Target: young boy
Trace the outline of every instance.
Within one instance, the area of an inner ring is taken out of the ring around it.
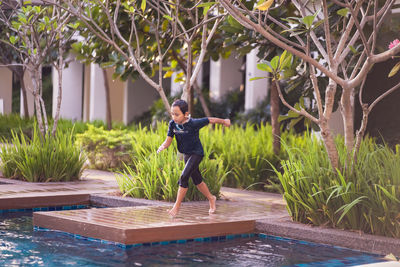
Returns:
[[[178,213],[182,202],[188,190],[188,180],[190,176],[194,183],[199,190],[209,201],[210,208],[209,211],[210,214],[216,212],[216,197],[211,194],[207,186],[204,182],[199,169],[199,165],[204,155],[203,148],[199,138],[199,130],[203,127],[210,123],[213,124],[217,123],[222,124],[227,127],[229,127],[231,123],[229,119],[224,119],[209,117],[197,119],[190,118],[186,101],[178,99],[174,101],[171,107],[172,120],[169,123],[167,138],[159,148],[158,147],[157,153],[169,147],[174,137],[176,138],[178,151],[184,155],[185,167],[179,179],[179,187],[175,204],[168,212],[172,216],[176,216]]]

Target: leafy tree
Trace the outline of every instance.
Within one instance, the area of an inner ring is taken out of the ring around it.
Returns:
[[[205,5],[195,4],[190,1],[154,1],[147,0],[137,1],[103,1],[97,0],[76,2],[72,0],[66,1],[42,1],[47,3],[61,6],[61,2],[66,3],[68,11],[79,19],[81,31],[95,41],[90,43],[91,51],[114,51],[107,55],[102,54],[111,61],[104,61],[103,65],[115,67],[115,73],[125,79],[131,76],[139,75],[149,84],[158,91],[166,109],[169,113],[170,107],[163,87],[163,74],[165,63],[169,58],[172,50],[178,53],[183,46],[178,40],[183,36],[190,36],[201,29],[203,34],[211,35],[213,31],[208,29],[208,24],[217,20],[218,16],[205,20],[215,4],[211,2]],[[189,77],[185,91],[186,93],[194,82],[204,56],[201,51],[206,49],[208,39],[203,38],[201,48],[195,69]],[[195,12],[196,16],[203,19],[195,20],[196,24],[192,22],[192,27],[184,18],[188,11]],[[191,67],[193,61],[190,56],[186,59],[191,63],[186,65]],[[158,72],[158,81],[154,81],[153,76]],[[84,47],[77,47],[74,49],[81,49]]]
[[[353,111],[354,107],[352,99],[357,90],[362,90],[363,85],[369,71],[374,64],[385,61],[400,52],[400,46],[377,54],[379,42],[379,31],[393,6],[396,0],[380,1],[361,1],[347,0],[343,2],[337,0],[314,2],[293,0],[289,3],[284,2],[280,5],[276,5],[271,1],[260,1],[256,6],[246,7],[245,1],[237,1],[219,0],[218,2],[243,26],[260,34],[268,41],[303,60],[309,70],[310,80],[313,85],[316,105],[318,113],[314,116],[301,107],[296,108],[288,104],[284,99],[278,81],[276,83],[281,101],[292,111],[307,118],[318,125],[333,168],[338,168],[338,153],[334,141],[334,137],[328,123],[329,123],[334,108],[336,92],[340,93],[340,109],[344,123],[346,147],[350,150],[357,151],[362,137],[359,133],[355,143]],[[298,15],[278,20],[270,15],[270,10],[285,7],[295,9]],[[328,79],[328,84],[324,90],[324,95],[321,94],[317,75],[317,71],[323,73]],[[280,32],[289,32],[292,38],[285,38]]]
[[[30,1],[25,1],[22,3],[15,1],[5,2],[1,2],[0,15],[0,21],[8,27],[9,31],[8,41],[2,40],[16,51],[24,67],[30,74],[34,88],[28,88],[34,97],[35,110],[40,132],[44,136],[50,133],[44,101],[42,97],[42,69],[44,64],[53,63],[58,70],[59,77],[57,109],[51,134],[55,135],[59,114],[61,102],[61,91],[62,69],[64,65],[63,57],[67,44],[75,33],[76,25],[70,24],[72,16],[61,7],[57,7],[40,5],[32,5]]]

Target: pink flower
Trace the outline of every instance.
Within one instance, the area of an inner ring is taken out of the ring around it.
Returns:
[[[392,41],[389,46],[389,49],[391,49],[398,45],[400,43],[399,39],[396,39]]]

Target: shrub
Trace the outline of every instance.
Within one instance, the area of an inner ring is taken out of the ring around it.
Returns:
[[[0,137],[6,140],[11,140],[13,136],[12,131],[16,133],[22,133],[27,136],[31,137],[32,135],[32,131],[35,120],[32,118],[27,119],[23,118],[18,114],[13,113],[13,114],[0,115]]]
[[[1,149],[2,172],[6,177],[13,178],[30,182],[44,182],[67,181],[78,180],[82,174],[85,158],[80,155],[80,149],[74,146],[72,138],[73,134],[72,132],[69,134],[57,133],[56,137],[52,137],[42,138],[38,130],[34,127],[32,139],[30,140],[23,134],[18,135],[13,131],[11,144],[3,138],[4,144]]]
[[[357,162],[351,162],[351,152],[347,151],[342,137],[335,140],[339,151],[340,168],[336,172],[330,168],[329,160],[322,142],[305,134],[303,147],[297,148],[287,148],[289,159],[282,162],[283,174],[276,172],[282,184],[284,197],[287,203],[287,208],[292,218],[296,221],[318,225],[327,225],[340,228],[358,230],[369,233],[400,238],[400,222],[399,218],[400,210],[400,155],[398,146],[394,152],[387,146],[377,145],[372,139],[367,138],[362,142],[360,150],[357,156]]]
[[[130,162],[130,154],[132,150],[131,142],[133,138],[133,134],[125,129],[105,130],[104,127],[96,127],[90,124],[86,126],[89,128],[83,133],[76,135],[76,147],[82,147],[86,153],[89,163],[89,167],[102,170],[119,170],[123,168],[124,164]]]

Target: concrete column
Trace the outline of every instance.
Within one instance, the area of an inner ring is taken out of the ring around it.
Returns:
[[[217,61],[210,61],[210,98],[214,101],[218,101],[222,99],[226,93],[240,87],[243,81],[242,74],[240,70],[243,63],[243,59],[241,56],[238,60],[232,56],[226,60],[221,58]]]
[[[83,104],[83,121],[86,121],[84,122],[90,121],[90,92],[91,68],[91,64],[85,64],[84,67],[84,81]]]
[[[82,120],[82,113],[83,104],[82,106],[83,96],[83,79],[84,65],[78,62],[71,62],[68,68],[63,69],[62,80],[62,96],[60,112],[60,118],[75,120]],[[52,73],[53,85],[53,108],[52,112],[53,118],[56,114],[58,91],[58,84],[59,80],[58,71],[53,67]]]
[[[112,77],[113,76],[114,70],[113,68],[108,68],[107,73],[110,90],[111,113],[112,122],[113,121],[123,122],[123,115],[125,107],[124,106],[124,98],[125,92],[128,86],[128,81],[123,81],[118,78],[114,81]]]
[[[158,92],[152,87],[144,80],[144,79],[140,78],[133,82],[130,79],[128,82],[127,89],[125,90],[124,99],[125,103],[124,114],[123,116],[124,118],[123,122],[126,124],[130,123],[133,119],[149,109],[155,100],[159,98]],[[154,79],[155,80],[159,79],[156,76]]]
[[[0,67],[0,99],[2,100],[0,104],[0,109],[2,114],[8,114],[12,112],[12,73],[8,68],[4,67]]]
[[[103,75],[102,70],[97,64],[92,63],[90,66],[90,88],[89,121],[97,120],[101,120],[106,121],[106,97],[104,83],[104,79]]]
[[[258,77],[264,77],[268,75],[268,73],[257,68],[257,64],[259,63],[259,58],[257,57],[258,49],[253,49],[250,53],[246,55],[246,69],[245,92],[245,109],[246,111],[254,108],[267,97],[268,92],[269,88],[269,79],[263,79],[250,81],[251,78]]]

